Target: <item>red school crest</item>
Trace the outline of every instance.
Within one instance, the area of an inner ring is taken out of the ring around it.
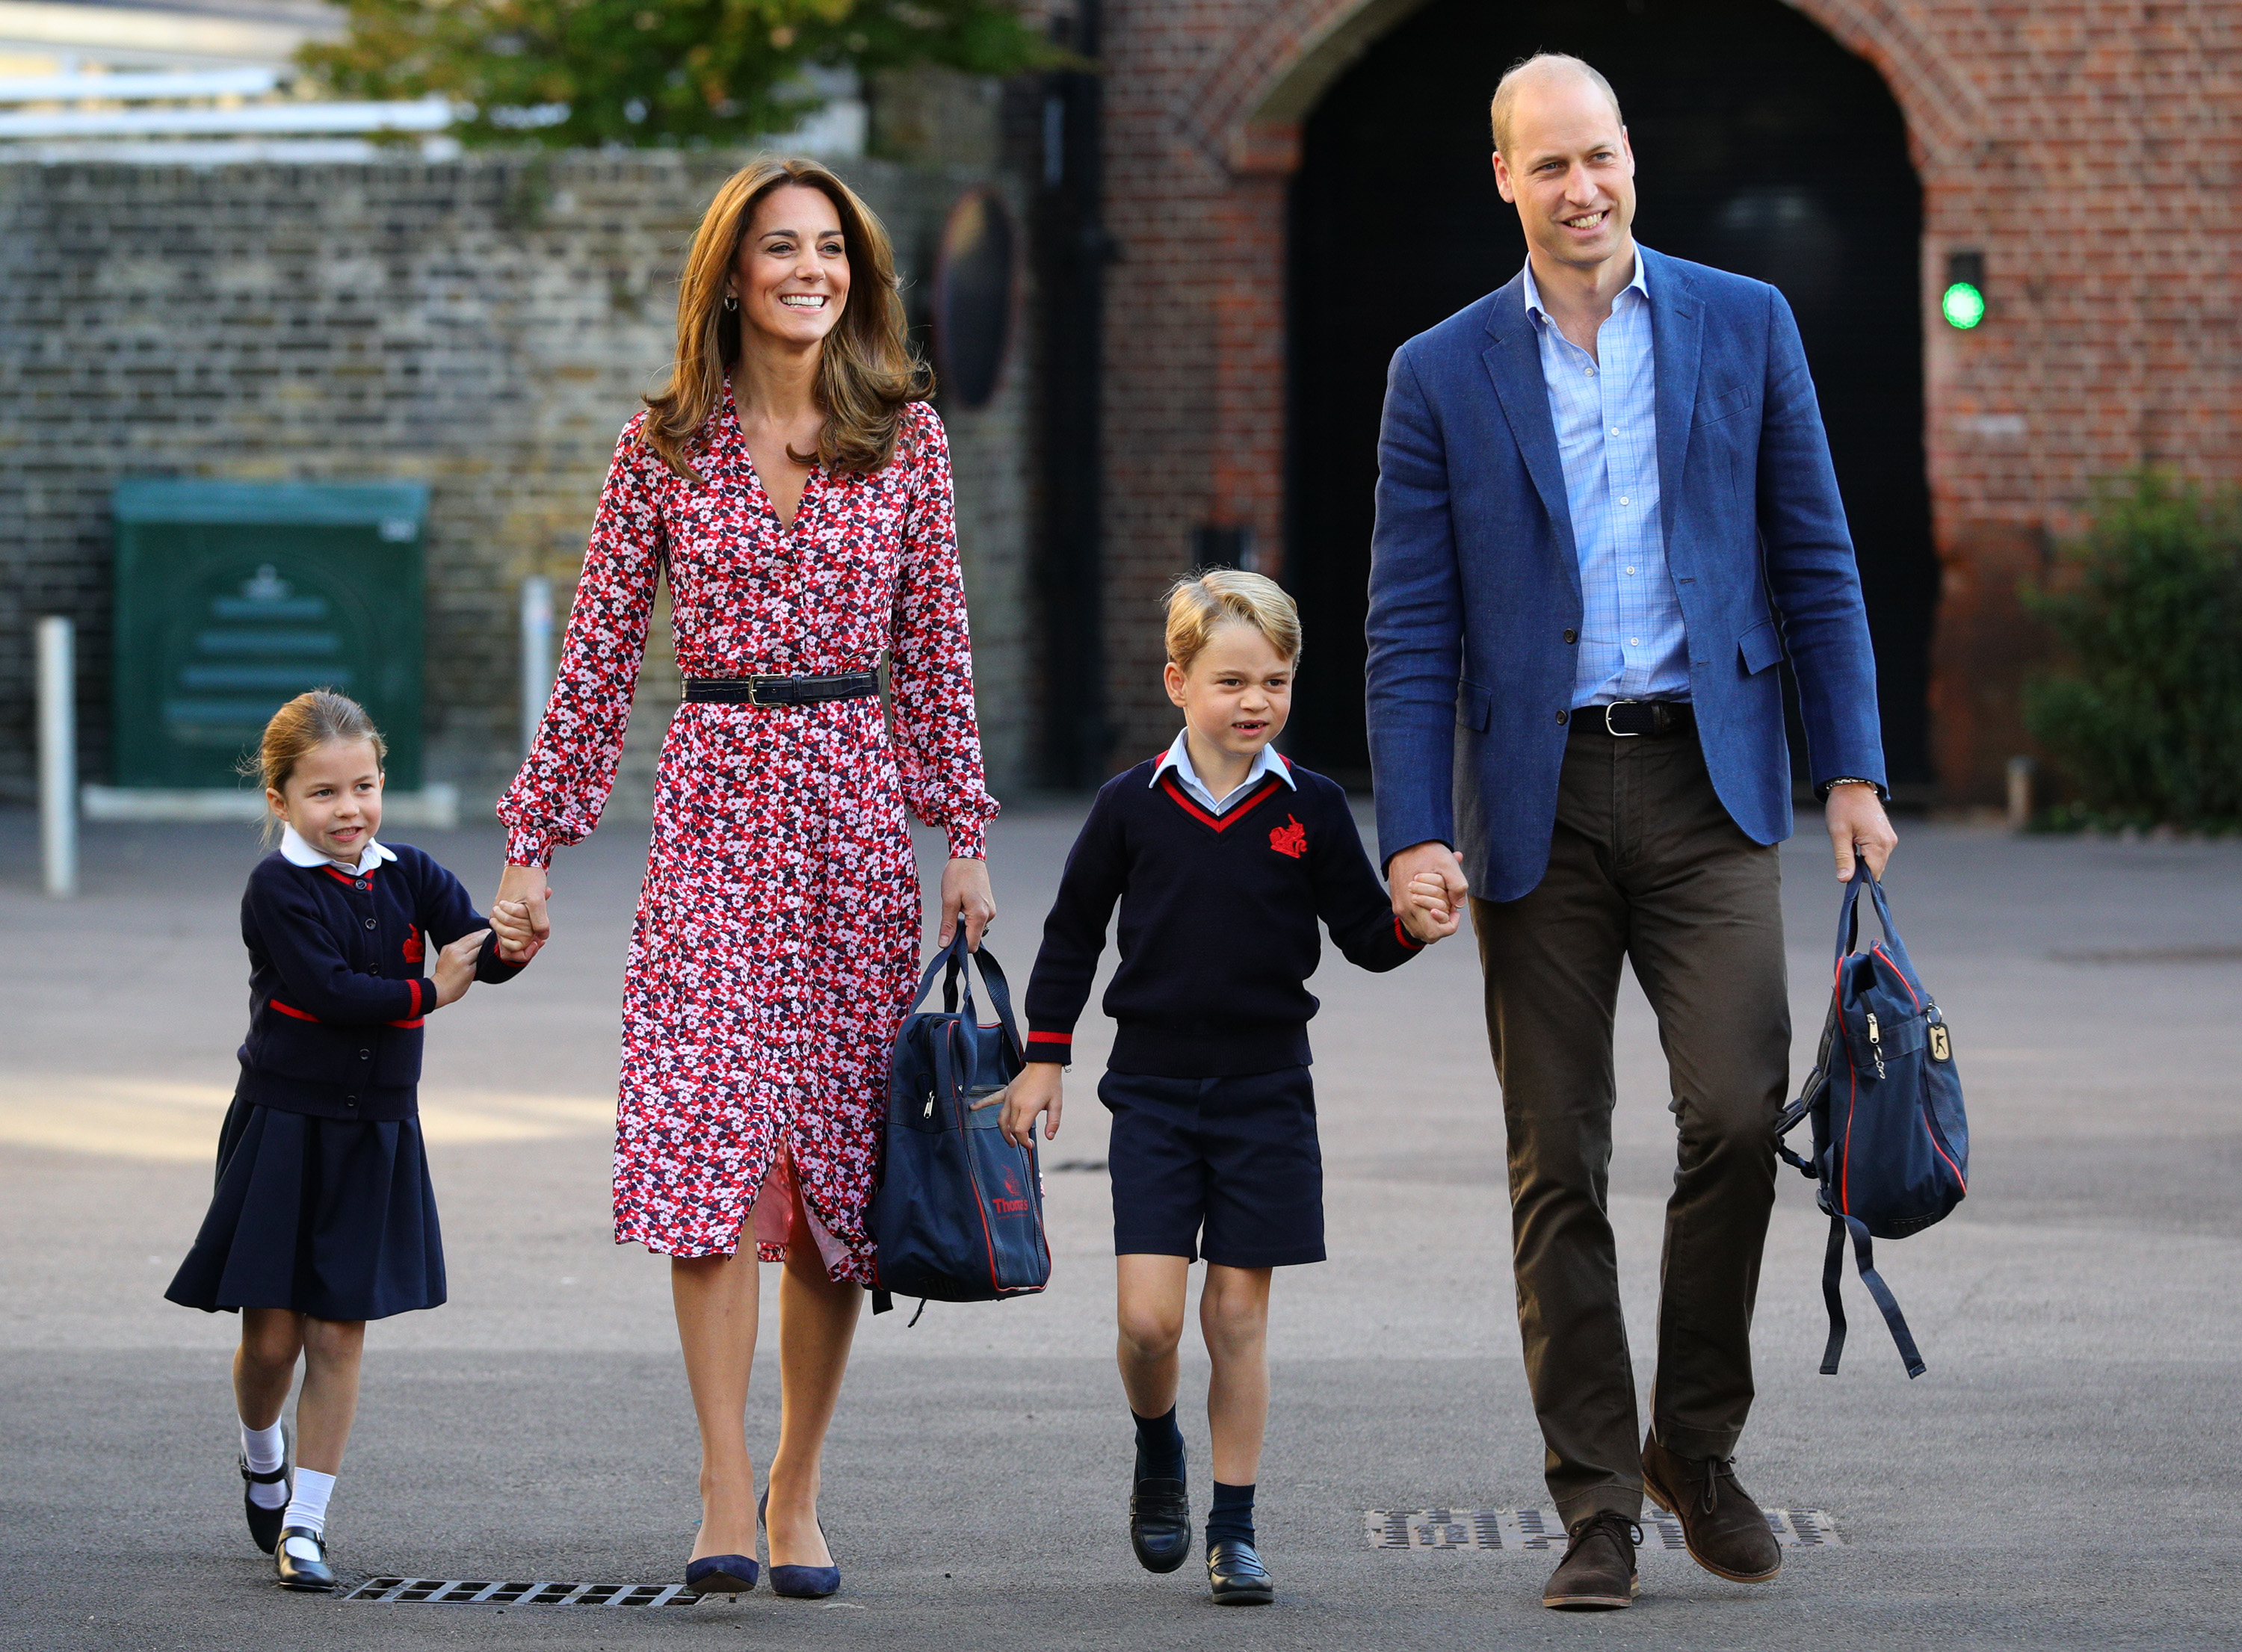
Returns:
[[[417,964],[425,960],[426,948],[417,926],[411,926],[402,947],[402,955],[406,961]]]
[[[1272,829],[1270,835],[1271,848],[1290,858],[1298,859],[1304,855],[1306,846],[1306,827],[1289,813],[1287,826]]]

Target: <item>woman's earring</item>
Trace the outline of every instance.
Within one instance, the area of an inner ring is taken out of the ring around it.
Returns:
[[[738,308],[738,300],[735,293],[727,292],[723,299],[722,307],[726,312],[736,311]]]

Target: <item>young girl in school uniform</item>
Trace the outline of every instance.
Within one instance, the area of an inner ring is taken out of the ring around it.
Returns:
[[[326,1511],[354,1418],[366,1321],[441,1304],[447,1295],[437,1215],[416,1110],[424,1019],[480,981],[501,981],[520,972],[483,945],[489,932],[460,881],[419,849],[379,843],[386,743],[363,709],[344,695],[314,690],[284,705],[265,730],[258,762],[281,845],[252,870],[241,912],[249,960],[252,1017],[237,1091],[219,1134],[215,1195],[192,1247],[164,1294],[185,1307],[242,1313],[242,1335],[233,1368],[247,1525],[287,1588],[327,1591],[336,1582],[325,1541]],[[304,1364],[292,1483],[280,1417],[301,1355]]]

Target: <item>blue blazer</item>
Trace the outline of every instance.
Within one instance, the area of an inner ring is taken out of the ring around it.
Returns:
[[[1578,655],[1567,637],[1582,624],[1579,565],[1536,333],[1525,311],[1523,276],[1404,344],[1393,359],[1381,429],[1367,622],[1367,722],[1383,859],[1428,839],[1453,845],[1478,896],[1504,901],[1530,893],[1547,870]],[[1814,779],[1885,779],[1871,651],[1855,557],[1799,333],[1787,303],[1772,285],[1644,250],[1653,321],[1659,480],[1667,557],[1684,620],[1699,735],[1715,792],[1744,833],[1762,845],[1787,838],[1792,827],[1789,764],[1777,661],[1793,659]]]

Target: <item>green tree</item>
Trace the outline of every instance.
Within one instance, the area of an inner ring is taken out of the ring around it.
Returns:
[[[299,60],[339,93],[384,99],[441,95],[471,109],[454,130],[467,142],[537,142],[557,147],[716,144],[786,130],[822,101],[801,91],[801,71],[814,65],[851,65],[863,71],[931,63],[977,74],[1004,75],[1041,64],[1054,56],[1004,0],[346,0],[350,31],[339,42],[305,47]]]
[[[2025,702],[2028,726],[2077,790],[2072,819],[2098,826],[2165,824],[2216,832],[2242,826],[2242,500],[2231,492],[2210,498],[2193,487],[2144,473],[2099,499],[2089,532],[2075,551],[2076,578],[2057,592],[2031,597],[2065,646],[2065,669],[2030,685]]]

